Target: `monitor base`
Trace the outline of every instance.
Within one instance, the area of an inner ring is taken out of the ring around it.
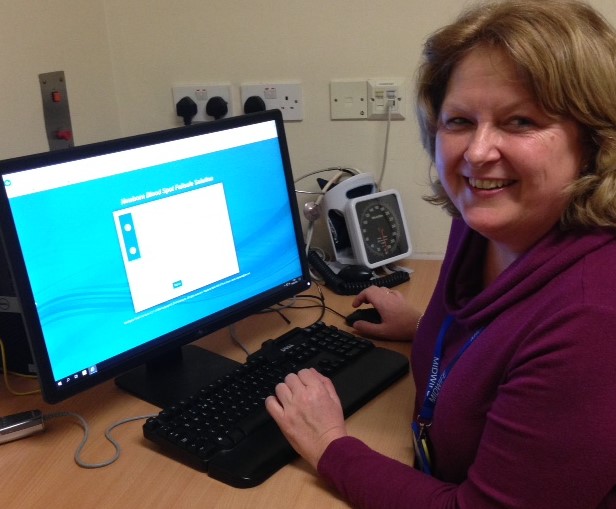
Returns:
[[[168,407],[197,392],[200,388],[233,371],[240,363],[202,348],[195,345],[185,345],[179,350],[165,355],[164,358],[142,365],[117,377],[115,381],[120,388],[144,400],[161,408]]]

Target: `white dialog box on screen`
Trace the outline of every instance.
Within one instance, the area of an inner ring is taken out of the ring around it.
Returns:
[[[239,267],[231,227],[223,184],[218,183],[113,212],[135,312],[143,311],[238,273]]]

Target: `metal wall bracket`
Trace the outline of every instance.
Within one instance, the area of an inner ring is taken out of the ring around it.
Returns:
[[[66,148],[74,146],[73,134],[65,76],[63,71],[58,71],[47,73],[39,74],[39,79],[42,98],[46,131],[50,150],[54,150]]]

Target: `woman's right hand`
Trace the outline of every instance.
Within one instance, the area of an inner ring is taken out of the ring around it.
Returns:
[[[411,341],[415,336],[417,325],[421,312],[410,305],[400,292],[383,287],[371,286],[358,294],[352,302],[353,307],[357,308],[363,304],[370,304],[379,312],[382,322],[378,324],[360,320],[355,322],[353,326],[360,335],[376,339],[399,341]]]

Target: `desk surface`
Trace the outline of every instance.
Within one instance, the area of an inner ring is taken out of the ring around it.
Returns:
[[[339,508],[348,506],[329,486],[319,479],[304,460],[297,459],[256,488],[244,489],[232,488],[157,452],[142,436],[142,420],[117,427],[112,433],[123,449],[118,461],[109,467],[89,470],[78,467],[73,460],[73,454],[82,437],[82,428],[69,417],[48,421],[45,432],[0,446],[0,506],[5,509],[46,507],[81,508],[151,507],[282,508]],[[104,438],[104,430],[111,424],[125,418],[158,412],[158,408],[124,393],[110,381],[57,405],[46,405],[39,395],[13,396],[0,384],[0,416],[37,408],[45,414],[66,411],[80,414],[90,424],[90,438],[83,453],[84,461],[95,463],[109,459],[114,449]],[[384,454],[404,462],[412,462],[412,440],[410,435],[411,405],[415,390],[410,377],[406,376],[347,420],[349,432]],[[404,264],[415,269],[411,281],[397,287],[407,299],[423,309],[427,304],[437,278],[440,261],[410,260]],[[262,314],[247,318],[236,325],[236,335],[253,351],[267,338],[276,337],[288,330],[288,325],[275,314]],[[226,329],[200,340],[208,349],[237,360],[243,360],[245,353],[231,341]],[[294,326],[306,326],[319,317],[320,309],[284,310]],[[335,295],[325,290],[326,305],[344,314],[350,313],[352,298]],[[382,346],[410,354],[410,343],[376,342]],[[11,377],[12,388],[19,390],[29,389],[34,382]],[[337,315],[327,312],[323,321],[348,329]]]

